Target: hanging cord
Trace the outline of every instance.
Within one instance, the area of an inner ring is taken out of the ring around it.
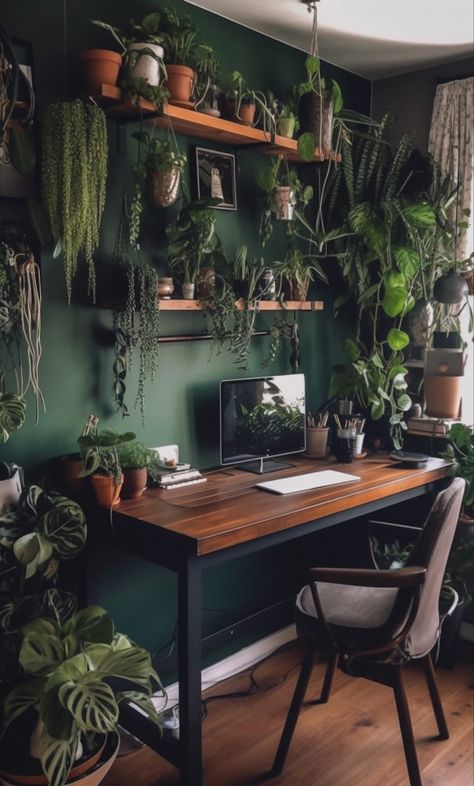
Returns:
[[[36,263],[32,254],[30,253],[25,263],[18,263],[18,257],[24,254],[17,254],[15,258],[19,279],[19,303],[22,329],[27,348],[28,368],[28,382],[22,392],[23,396],[31,385],[35,399],[36,423],[38,423],[40,406],[46,411],[45,401],[40,387],[39,376],[39,365],[42,353],[41,336],[41,308],[42,298],[39,267]]]

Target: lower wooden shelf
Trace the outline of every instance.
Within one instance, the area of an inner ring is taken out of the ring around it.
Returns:
[[[284,301],[283,304],[279,301],[259,301],[258,308],[258,312],[271,311],[284,311],[288,310],[295,311],[322,311],[324,307],[323,301]],[[202,310],[202,303],[198,300],[170,299],[159,299],[160,311],[198,311]],[[245,310],[245,304],[243,300],[238,300],[235,306],[240,310]]]

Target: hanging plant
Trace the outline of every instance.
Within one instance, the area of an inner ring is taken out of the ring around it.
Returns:
[[[124,310],[114,312],[113,321],[116,339],[115,343],[114,376],[114,395],[116,408],[125,418],[128,414],[128,407],[125,400],[127,372],[132,368],[133,349],[138,348],[139,358],[138,385],[135,404],[140,410],[143,422],[145,417],[145,386],[147,379],[153,380],[158,369],[160,317],[158,297],[158,277],[156,269],[140,257],[135,251],[132,258],[124,229],[127,218],[126,196],[124,195],[122,213],[114,256],[115,262],[121,270],[125,271],[127,282],[127,296]]]
[[[88,292],[95,300],[95,273],[93,256],[99,242],[100,223],[105,203],[105,192],[108,151],[105,115],[100,108],[77,99],[71,102],[57,102],[49,106],[45,113],[42,132],[43,163],[42,168],[42,188],[43,200],[50,220],[53,237],[56,244],[54,256],[63,255],[68,301],[71,301],[72,284],[81,256],[85,259],[88,270]]]

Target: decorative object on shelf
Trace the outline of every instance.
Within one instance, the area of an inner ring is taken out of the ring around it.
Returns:
[[[195,148],[196,164],[197,192],[198,199],[207,199],[211,198],[216,200],[215,208],[227,210],[237,210],[237,203],[235,161],[235,155],[197,147]]]
[[[166,86],[170,93],[169,102],[184,107],[193,108],[195,102],[191,99],[195,82],[195,72],[193,68],[195,61],[196,38],[198,31],[188,15],[179,15],[174,8],[166,7],[164,11],[162,22],[163,40],[165,51],[165,58],[167,73]]]
[[[169,300],[174,291],[174,283],[172,277],[159,277],[158,280],[158,297],[161,299]]]
[[[85,83],[88,93],[93,96],[99,92],[102,84],[113,85],[117,84],[119,73],[122,63],[122,55],[114,51],[105,49],[88,49],[81,52],[80,57],[80,61],[82,65]]]
[[[88,291],[95,299],[95,279],[94,254],[98,246],[101,219],[105,203],[108,149],[105,115],[100,107],[77,100],[70,102],[57,102],[47,107],[44,114],[42,133],[42,189],[43,201],[49,217],[53,237],[56,244],[54,256],[63,256],[68,302],[71,302],[72,285],[80,257],[84,257],[88,270]]]
[[[100,434],[97,428],[98,418],[91,416],[87,422],[82,435],[78,438],[78,442],[84,466],[81,473],[82,477],[91,476],[91,481],[98,505],[111,508],[119,504],[120,498],[120,492],[123,482],[123,475],[119,457],[119,446],[136,439],[136,435],[132,432],[120,433],[111,429],[104,429]]]
[[[182,296],[184,300],[194,300],[195,296],[195,282],[183,282],[181,286],[182,290]]]
[[[3,375],[14,378],[18,395],[22,400],[30,389],[35,401],[35,422],[38,422],[40,410],[45,411],[45,404],[40,385],[39,369],[42,352],[41,335],[41,309],[42,301],[41,278],[39,267],[35,260],[29,238],[32,234],[29,227],[13,224],[0,225],[0,347]]]

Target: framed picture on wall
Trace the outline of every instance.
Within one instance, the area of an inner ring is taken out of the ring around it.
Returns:
[[[235,162],[235,155],[197,147],[195,147],[197,191],[198,199],[215,198],[223,200],[216,207],[217,209],[232,210],[237,210]]]

